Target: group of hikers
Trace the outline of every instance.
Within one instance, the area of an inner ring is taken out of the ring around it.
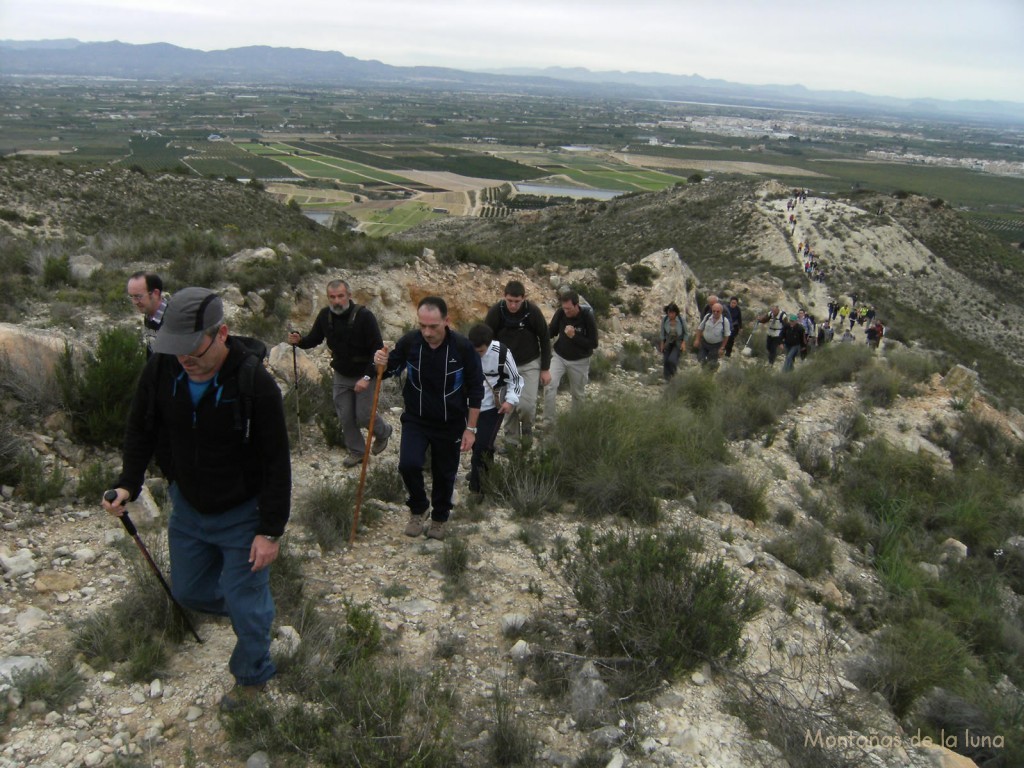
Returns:
[[[228,664],[236,685],[221,698],[220,708],[230,711],[259,695],[276,672],[270,653],[271,628],[275,612],[269,585],[269,567],[276,559],[290,514],[292,483],[288,433],[280,388],[262,362],[266,345],[229,332],[221,297],[209,288],[187,287],[170,297],[157,274],[140,272],[129,277],[128,298],[142,315],[148,357],[131,404],[119,477],[101,501],[105,511],[124,516],[126,503],[140,497],[149,461],[154,459],[167,481],[172,508],[168,526],[172,598],[192,610],[229,617],[237,640]],[[447,303],[439,296],[422,297],[416,308],[416,326],[388,349],[373,311],[354,302],[348,282],[335,279],[327,284],[327,305],[316,316],[308,333],[288,332],[287,341],[295,349],[310,349],[325,342],[331,355],[333,402],[344,436],[345,466],[353,467],[386,450],[395,427],[382,416],[371,416],[382,379],[404,376],[398,470],[407,491],[405,536],[442,540],[452,508],[460,455],[471,452],[470,492],[480,493],[503,426],[505,445],[528,442],[538,426],[537,403],[544,391],[543,423],[554,419],[558,385],[566,377],[574,404],[585,398],[590,359],[599,342],[594,313],[574,289],[563,287],[549,322],[519,280],[508,281],[501,299],[464,335],[451,328]],[[431,488],[428,494],[425,476],[428,453]],[[372,420],[372,434],[362,434]]]
[[[269,587],[269,566],[275,561],[290,515],[292,487],[290,450],[281,390],[262,362],[266,345],[229,332],[221,297],[209,288],[187,287],[170,297],[157,274],[136,272],[127,283],[128,298],[142,315],[148,355],[129,413],[120,475],[101,503],[111,515],[123,515],[126,503],[139,498],[150,461],[154,459],[167,480],[172,508],[168,526],[172,597],[190,609],[229,617],[237,640],[228,665],[236,685],[222,697],[221,708],[231,711],[259,694],[276,671],[268,649],[275,610]],[[451,327],[447,302],[439,296],[424,296],[416,306],[416,325],[389,349],[372,310],[353,301],[350,285],[334,279],[326,287],[326,304],[305,334],[290,330],[285,340],[295,349],[311,349],[325,343],[331,354],[333,404],[344,436],[344,466],[353,467],[386,450],[395,429],[385,416],[374,413],[381,380],[405,376],[397,470],[407,490],[405,536],[444,540],[462,453],[470,453],[469,489],[478,495],[496,450],[529,443],[536,430],[554,419],[558,386],[567,377],[573,404],[585,399],[591,357],[598,347],[598,329],[592,309],[568,286],[559,290],[557,307],[549,321],[518,279],[507,281],[501,297],[465,335]],[[692,338],[677,304],[665,305],[659,340],[665,379],[673,377],[689,341],[701,363],[712,367],[733,353],[744,319],[738,296],[723,303],[714,294],[708,298]],[[802,310],[789,315],[774,306],[754,320],[767,326],[768,362],[773,365],[781,347],[785,352],[784,371],[813,344],[832,341],[831,320],[842,316],[842,306],[830,304],[830,317],[819,326]],[[429,456],[430,490],[425,477]]]

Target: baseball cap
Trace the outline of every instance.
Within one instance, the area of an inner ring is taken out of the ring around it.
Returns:
[[[188,287],[174,294],[165,312],[162,324],[153,341],[152,348],[155,353],[178,355],[187,355],[195,351],[202,339],[204,330],[224,321],[223,304],[221,298],[214,292],[206,288]]]

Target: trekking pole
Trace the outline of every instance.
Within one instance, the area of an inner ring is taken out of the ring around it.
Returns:
[[[377,374],[375,382],[374,393],[367,431],[367,437],[365,444],[351,528],[349,543],[350,547],[354,544],[363,496],[371,445],[371,441],[374,428],[379,397],[385,364],[376,364],[376,370]]]
[[[167,595],[178,610],[186,626],[198,643],[202,644],[202,640],[190,620],[184,608],[174,597],[170,587],[160,570],[142,541],[134,524],[131,520],[127,512],[123,512],[119,518],[127,533],[131,536],[152,570],[156,575]],[[110,489],[104,493],[103,498],[109,502],[115,501],[118,495],[116,490]]]
[[[295,392],[296,414],[296,438],[298,455],[302,455],[301,425],[300,406],[300,395],[298,378],[296,345],[292,344],[293,356],[293,384]]]

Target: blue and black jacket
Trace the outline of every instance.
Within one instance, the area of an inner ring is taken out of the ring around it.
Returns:
[[[433,349],[427,344],[419,330],[411,331],[400,338],[389,355],[384,377],[406,375],[403,393],[405,408],[404,418],[410,418],[427,425],[444,426],[460,432],[465,428],[470,408],[480,408],[484,392],[484,380],[480,357],[467,337],[446,328],[445,338],[437,348]]]

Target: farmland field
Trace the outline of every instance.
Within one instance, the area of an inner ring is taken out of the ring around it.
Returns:
[[[444,214],[434,213],[430,207],[421,203],[413,202],[400,205],[386,211],[374,212],[364,219],[360,229],[370,236],[382,236],[404,230],[431,219],[443,218]]]

